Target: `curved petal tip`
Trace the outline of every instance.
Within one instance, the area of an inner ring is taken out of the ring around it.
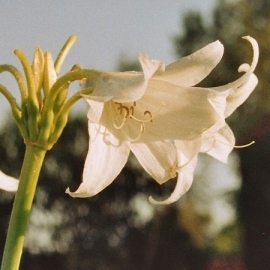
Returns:
[[[158,201],[156,200],[151,196],[149,197],[149,201],[154,204],[162,205],[166,204],[170,204],[174,202],[175,202],[189,190],[192,184],[193,180],[195,167],[197,162],[197,155],[191,159],[188,163],[178,169],[178,176],[176,185],[174,190],[170,196],[170,197],[162,201]]]

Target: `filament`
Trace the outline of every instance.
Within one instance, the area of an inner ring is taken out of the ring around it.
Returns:
[[[251,141],[250,143],[243,145],[234,145],[234,146],[229,144],[225,142],[214,139],[211,146],[210,146],[208,150],[204,151],[200,151],[203,153],[206,153],[210,151],[214,146],[216,142],[218,142],[224,145],[232,147],[236,149],[239,149],[248,147],[255,143],[255,141]]]
[[[119,130],[119,129],[123,128],[127,120],[128,119],[132,119],[139,123],[140,125],[140,129],[138,134],[139,135],[134,138],[131,137],[125,134],[127,138],[131,141],[137,141],[140,137],[145,131],[145,123],[149,122],[153,122],[154,117],[151,112],[152,111],[146,110],[143,112],[143,115],[147,117],[147,119],[141,119],[134,116],[135,112],[136,103],[135,100],[131,106],[122,105],[124,104],[118,102],[114,102],[118,107],[117,109],[119,112],[118,116],[115,119],[114,124],[113,124],[115,128]],[[124,115],[122,119],[120,124],[117,124],[116,121],[118,121],[118,120],[124,111]],[[164,104],[162,101],[162,106],[159,108],[158,113]]]
[[[243,145],[238,146],[234,146],[234,148],[238,148],[236,149],[248,147],[253,144],[255,143],[255,141],[251,141],[250,143]]]

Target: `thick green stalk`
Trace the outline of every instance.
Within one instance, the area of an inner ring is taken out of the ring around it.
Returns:
[[[44,158],[47,150],[28,144],[26,146],[26,150],[23,164],[21,172],[19,186],[15,198],[13,209],[11,215],[10,221],[2,263],[1,270],[18,270],[22,253],[26,229],[29,216],[32,205],[33,200],[35,193],[37,183]]]

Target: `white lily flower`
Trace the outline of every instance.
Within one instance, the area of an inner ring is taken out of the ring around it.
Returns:
[[[193,174],[197,161],[197,154],[200,152],[206,153],[218,160],[225,163],[227,162],[228,156],[235,147],[235,138],[233,132],[227,124],[224,125],[222,119],[202,134],[202,136],[198,139],[187,141],[175,141],[176,148],[178,149],[178,169],[177,167],[178,176],[177,183],[174,191],[169,198],[163,201],[157,201],[150,197],[150,202],[158,204],[168,204],[176,201],[186,192],[187,192],[191,185],[193,180]],[[258,82],[257,76],[253,73],[257,64],[259,55],[258,43],[250,36],[245,37],[252,45],[254,54],[251,66],[247,64],[242,64],[237,71],[246,73],[243,76],[233,82],[223,86],[211,88],[222,93],[227,93],[228,90],[230,93],[227,99],[225,111],[225,118],[231,115],[249,96],[255,88]],[[186,158],[182,159],[184,155]]]
[[[90,137],[89,150],[85,164],[82,184],[76,192],[67,191],[72,197],[86,197],[95,195],[112,182],[126,163],[130,150],[134,153],[146,171],[160,184],[165,182],[176,175],[177,159],[177,151],[173,142],[174,139],[190,140],[196,138],[216,123],[221,118],[214,105],[225,108],[227,95],[222,95],[210,89],[190,87],[204,79],[220,60],[223,54],[223,45],[218,41],[210,44],[197,52],[166,67],[159,61],[153,61],[147,56],[139,53],[139,58],[144,72],[101,72],[92,94],[85,97],[90,106],[88,115],[89,121],[89,131]]]
[[[0,172],[0,189],[11,192],[15,192],[17,190],[18,186],[18,180],[5,174],[1,171]]]
[[[87,197],[95,195],[111,183],[120,172],[126,163],[130,150],[134,153],[144,169],[160,184],[178,175],[178,180],[175,191],[169,199],[161,203],[169,203],[176,200],[189,189],[192,181],[197,158],[203,139],[202,135],[219,131],[225,124],[225,113],[228,106],[228,96],[232,94],[233,84],[219,91],[208,88],[192,87],[207,76],[220,60],[223,54],[223,45],[217,40],[195,53],[165,67],[161,61],[154,61],[144,54],[138,54],[144,72],[101,72],[91,95],[85,97],[90,106],[88,114],[90,139],[89,150],[86,160],[83,176],[83,181],[75,193],[67,189],[67,193],[74,197]],[[153,198],[151,202],[156,202]]]
[[[258,82],[257,76],[253,73],[255,69],[258,62],[259,54],[259,49],[256,40],[248,36],[242,38],[249,40],[248,41],[251,43],[253,50],[253,60],[251,66],[247,64],[242,64],[237,71],[241,72],[245,72],[243,76],[233,82],[223,86],[212,88],[216,90],[220,92],[225,91],[229,89],[230,93],[227,99],[227,102],[225,110],[225,118],[229,117],[249,96],[255,88]],[[212,130],[207,131],[203,135],[203,142],[201,152],[205,152],[217,159],[223,162],[227,162],[228,155],[232,151],[235,146],[235,139],[233,133],[227,124],[225,126],[216,130],[212,126]]]

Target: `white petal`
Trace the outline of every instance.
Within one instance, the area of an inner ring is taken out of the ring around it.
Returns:
[[[130,143],[130,148],[137,158],[140,163],[147,173],[149,173],[151,177],[155,179],[159,184],[161,184],[172,178],[176,177],[176,167],[177,159],[176,150],[172,142],[168,140],[160,141],[156,141],[150,137],[145,141],[140,140],[134,143]]]
[[[157,72],[157,71],[160,72],[164,71],[165,67],[165,66],[162,61],[157,60],[153,60],[147,55],[142,53],[138,53],[138,57],[141,64],[145,79],[148,80],[153,76],[153,74]]]
[[[123,142],[119,141],[113,134],[108,131],[105,127],[90,123],[89,126],[89,132],[90,136],[89,149],[86,160],[83,175],[83,182],[75,192],[70,192],[69,188],[65,191],[73,197],[89,197],[94,195],[98,193],[110,184],[111,184],[120,172],[126,163],[129,153],[129,149],[127,145]]]
[[[209,94],[209,98],[208,99],[210,103],[213,107],[221,119],[225,119],[225,112],[227,105],[228,97],[230,93],[229,89],[228,91],[217,92],[213,92]]]
[[[5,174],[1,171],[0,172],[0,189],[11,192],[15,192],[17,190],[19,181],[16,179]]]
[[[168,199],[167,199],[163,201],[158,201],[154,199],[151,197],[149,197],[150,202],[156,204],[168,204],[172,203],[176,201],[183,195],[188,191],[192,184],[194,175],[194,171],[197,163],[197,154],[191,161],[182,167],[181,166],[178,170],[178,177],[177,182],[175,188],[173,192]]]
[[[186,86],[194,86],[205,78],[219,62],[221,60],[224,50],[223,46],[218,40],[208,45],[192,54],[181,59],[165,67],[165,72],[161,74],[158,74],[158,79],[167,81],[177,85]]]
[[[183,87],[171,84],[167,82],[154,79],[151,79],[145,94],[136,104],[145,110],[150,111],[153,117],[153,121],[145,124],[146,131],[161,137],[175,140],[192,139],[202,134],[206,130],[216,123],[220,118],[219,112],[210,102],[216,95],[215,102],[218,103],[218,98],[224,109],[226,102],[226,95],[221,95],[217,92],[210,89],[192,87]]]
[[[94,90],[92,94],[85,97],[91,99],[91,96],[97,96],[95,97],[105,98],[105,102],[109,97],[113,97],[114,100],[118,102],[131,102],[136,100],[140,98],[144,93],[146,89],[147,83],[142,72],[101,72],[99,76],[94,85]]]
[[[200,152],[206,153],[222,162],[227,162],[228,156],[233,149],[235,144],[235,138],[233,133],[227,124],[225,126],[211,136],[202,140],[202,144]]]
[[[253,58],[251,66],[244,64],[239,67],[238,71],[246,73],[233,82],[222,86],[211,88],[217,91],[223,91],[230,90],[231,92],[229,97],[227,101],[228,105],[226,109],[225,116],[227,117],[239,106],[245,101],[254,89],[258,82],[257,77],[252,73],[255,69],[258,62],[259,54],[258,44],[257,44],[256,40],[248,36],[243,38],[247,39],[251,43],[253,50]]]
[[[143,54],[138,54],[139,59],[142,66],[143,72],[137,72],[133,71],[129,72],[101,72],[95,84],[93,93],[85,97],[90,99],[94,96],[99,97],[102,101],[102,97],[104,102],[108,100],[108,96],[117,102],[132,102],[137,100],[142,97],[146,89],[148,81],[157,70],[162,68],[163,63],[159,61],[155,60],[151,60],[147,55]]]
[[[91,99],[86,97],[85,98],[86,101],[89,105],[89,110],[87,115],[89,120],[94,123],[99,123],[101,117],[103,112],[104,106],[105,104],[103,100],[99,100],[101,99],[98,97],[91,97]],[[112,97],[108,97],[109,100]]]
[[[253,74],[251,74],[249,80],[244,84],[234,91],[233,92],[228,98],[227,101],[227,106],[225,112],[225,116],[226,118],[230,116],[249,96],[255,88],[258,82],[258,81],[257,77]]]
[[[188,163],[199,153],[201,146],[201,139],[200,137],[193,140],[175,140],[174,143],[177,150],[178,156],[178,167],[181,167]]]

